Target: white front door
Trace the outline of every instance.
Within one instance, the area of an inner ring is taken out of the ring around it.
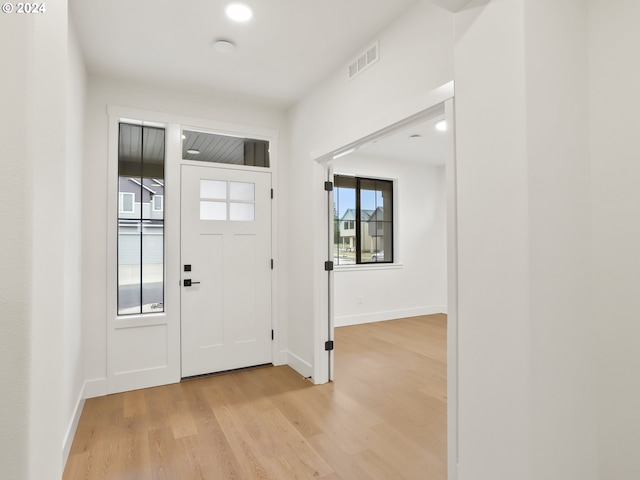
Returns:
[[[271,174],[267,172],[244,171],[204,166],[182,165],[181,170],[181,318],[182,376],[185,377],[263,364],[272,363],[271,341]]]

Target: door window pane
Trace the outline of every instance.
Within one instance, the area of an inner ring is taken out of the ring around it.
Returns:
[[[223,221],[227,220],[227,202],[220,202],[200,200],[200,220]]]
[[[151,313],[159,311],[163,311],[163,285],[164,269],[163,260],[164,256],[163,229],[163,225],[162,221],[154,220],[150,220],[142,222],[142,287],[141,291],[142,299],[142,313]]]
[[[227,181],[210,180],[202,179],[200,181],[200,198],[204,199],[227,200]]]
[[[334,263],[337,265],[347,265],[356,263],[356,231],[355,227],[356,211],[356,179],[352,177],[336,176],[334,180]]]
[[[246,182],[230,182],[230,200],[241,201],[255,201],[255,184]]]
[[[373,179],[359,179],[360,203],[363,212],[367,212],[365,225],[364,221],[361,238],[361,263],[392,262],[392,182]]]
[[[122,220],[119,222],[118,235],[118,314],[123,315],[135,313],[140,313],[141,299],[141,276],[142,276],[140,259],[141,255],[141,220]]]
[[[252,203],[230,203],[230,221],[255,221],[255,205]]]

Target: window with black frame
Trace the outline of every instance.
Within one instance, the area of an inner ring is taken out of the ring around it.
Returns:
[[[118,209],[118,290],[117,300],[118,315],[129,315],[164,312],[164,203],[165,129],[125,123],[120,123],[119,128],[118,173],[119,202]]]
[[[393,181],[341,175],[334,175],[334,264],[339,265],[393,263]]]

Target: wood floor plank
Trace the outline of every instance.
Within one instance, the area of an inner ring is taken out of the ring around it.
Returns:
[[[337,328],[335,338],[335,380],[329,384],[315,385],[288,367],[265,367],[185,380],[177,384],[91,399],[86,401],[66,466],[64,480],[287,480],[302,479],[345,480],[446,480],[446,316],[434,315]]]

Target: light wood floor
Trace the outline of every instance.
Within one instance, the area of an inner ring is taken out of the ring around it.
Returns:
[[[122,479],[141,480],[227,480],[283,480],[296,479],[355,480],[366,479],[389,480],[446,480],[446,316],[434,315],[336,329],[335,382],[316,387],[288,367],[267,367],[184,381],[178,384],[130,392],[87,400],[66,467],[64,480]]]

